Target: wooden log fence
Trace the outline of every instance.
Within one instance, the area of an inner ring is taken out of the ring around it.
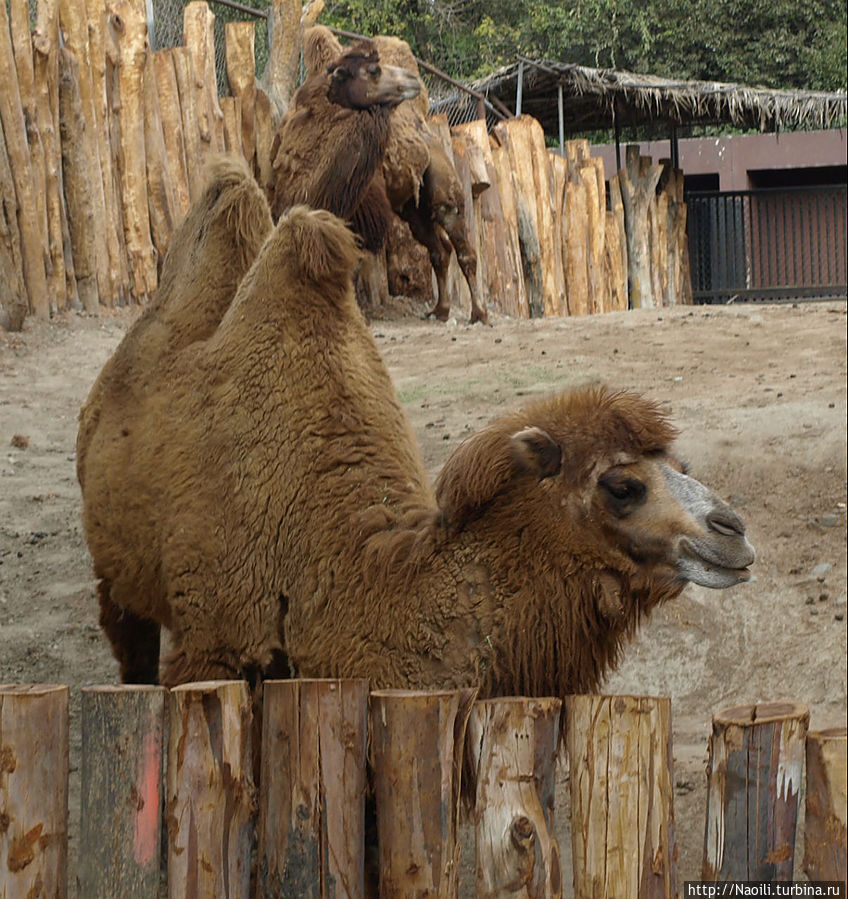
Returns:
[[[261,726],[252,718],[257,696],[241,681],[216,681],[165,688],[137,686],[89,687],[82,691],[81,815],[77,841],[77,892],[87,897],[160,896],[163,829],[167,834],[168,896],[341,897],[367,894],[365,847],[377,824],[381,896],[458,897],[460,852],[457,835],[461,805],[467,802],[476,838],[476,896],[497,899],[563,896],[563,876],[572,878],[575,898],[678,896],[674,826],[670,700],[664,697],[566,696],[564,729],[570,779],[573,872],[563,871],[555,832],[554,773],[561,748],[559,699],[502,698],[475,702],[475,691],[372,691],[364,680],[266,681]],[[763,703],[716,712],[709,748],[704,880],[786,881],[793,876],[796,816],[806,754],[805,870],[812,880],[844,881],[846,852],[845,729],[806,733],[807,709],[796,703]],[[69,689],[53,685],[0,685],[0,896],[68,896]]]
[[[218,97],[213,48],[214,15],[205,0],[193,0],[184,6],[183,46],[150,52],[144,0],[37,0],[35,26],[30,27],[29,0],[8,0],[0,10],[0,326],[19,330],[27,313],[43,318],[74,307],[93,313],[100,307],[147,300],[155,290],[170,236],[202,189],[204,164],[213,152],[242,152],[263,186],[270,180],[270,152],[275,126],[293,90],[302,30],[320,11],[321,3],[302,8],[301,0],[273,0],[272,58],[260,79],[255,71],[253,22],[228,23],[225,30],[228,96]],[[500,123],[489,135],[483,120],[450,128],[436,117],[432,128],[456,162],[464,185],[471,241],[478,251],[480,292],[490,309],[515,317],[586,314],[691,302],[681,174],[628,148],[627,167],[607,181],[601,160],[589,158],[587,141],[566,142],[563,156],[548,150],[540,124],[526,115]],[[389,247],[398,258],[379,262],[374,307],[411,264],[416,271],[406,286],[412,295],[432,296],[431,276],[426,262],[411,263],[408,249]],[[468,291],[454,259],[449,282],[454,306],[468,308]],[[404,244],[412,239],[401,229]]]

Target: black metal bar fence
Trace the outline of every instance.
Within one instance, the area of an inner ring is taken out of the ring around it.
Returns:
[[[688,221],[687,225],[693,293],[696,303],[724,303],[739,300],[768,301],[845,298],[848,291],[846,272],[846,185],[833,185],[820,187],[781,188],[746,191],[687,192]]]

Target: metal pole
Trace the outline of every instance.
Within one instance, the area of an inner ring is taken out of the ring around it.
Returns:
[[[562,84],[558,84],[558,111],[559,133],[560,155],[564,157],[564,119],[563,96],[563,89]]]
[[[671,126],[670,142],[671,148],[670,156],[672,168],[676,170],[680,168],[679,155],[679,147],[677,127],[676,123],[672,121]]]
[[[516,111],[515,113],[516,117],[521,116],[522,104],[523,83],[524,61],[519,61],[516,99]]]
[[[621,160],[620,131],[620,127],[617,112],[617,104],[614,100],[612,110],[615,142],[616,162],[616,171],[619,172],[622,168]]]

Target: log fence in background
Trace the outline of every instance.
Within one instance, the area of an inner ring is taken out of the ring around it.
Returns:
[[[321,4],[311,4],[301,13],[301,0],[274,0],[271,57],[261,81],[255,71],[253,22],[226,24],[226,66],[230,96],[218,97],[212,35],[214,16],[205,0],[193,0],[184,7],[183,46],[150,52],[144,0],[37,0],[35,29],[30,31],[29,0],[8,0],[0,11],[0,266],[3,281],[0,324],[19,329],[26,312],[45,318],[64,309],[145,301],[157,287],[158,268],[173,231],[202,189],[203,167],[212,152],[241,151],[264,186],[270,179],[270,150],[276,123],[293,90],[302,30],[320,11]],[[491,309],[517,317],[595,313],[627,308],[636,307],[691,301],[681,176],[665,165],[661,191],[654,190],[663,169],[628,149],[628,167],[610,180],[608,208],[601,160],[589,158],[587,141],[568,141],[563,157],[548,151],[540,124],[526,115],[500,123],[489,136],[483,120],[451,128],[437,117],[432,128],[458,166],[464,183],[471,241],[478,253],[480,293]],[[454,258],[449,284],[454,304],[468,306],[468,291]],[[431,296],[430,269],[421,265],[419,291]],[[376,266],[378,272],[397,270],[391,259]],[[384,273],[375,294],[388,294]]]
[[[557,756],[560,704],[556,699],[508,698],[473,702],[475,691],[378,691],[369,695],[365,681],[267,681],[260,758],[255,758],[251,697],[246,683],[231,680],[184,685],[169,692],[157,687],[98,687],[82,690],[81,819],[78,872],[80,896],[157,896],[163,811],[168,825],[168,895],[249,895],[251,847],[258,841],[256,895],[325,897],[362,894],[367,724],[370,705],[371,771],[381,852],[382,895],[457,895],[460,769],[465,746],[477,847],[477,896],[560,897],[563,877],[554,829],[554,770]],[[569,756],[574,897],[676,896],[669,699],[652,697],[575,696],[566,698],[566,740]],[[716,713],[710,747],[704,878],[712,880],[791,879],[807,717],[805,706],[770,702]],[[67,686],[0,686],[0,895],[67,895],[69,694]],[[845,728],[807,734],[807,803],[805,868],[811,879],[844,880],[846,851]],[[258,802],[252,774],[258,763],[262,769]],[[167,741],[166,797],[163,809],[163,751]]]

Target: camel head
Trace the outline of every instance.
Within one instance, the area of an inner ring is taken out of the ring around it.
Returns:
[[[327,96],[331,102],[350,109],[366,109],[376,106],[393,108],[404,100],[413,98],[420,93],[421,85],[415,74],[405,69],[388,65],[381,65],[376,47],[371,40],[361,40],[354,44],[339,58],[329,64],[327,70],[330,77],[330,85]]]
[[[599,386],[544,399],[498,422],[465,442],[443,468],[437,487],[437,499],[449,529],[466,528],[476,518],[487,518],[499,530],[520,528],[526,544],[544,548],[553,569],[569,572],[577,567],[605,574],[595,581],[602,612],[616,613],[616,594],[620,585],[642,605],[648,607],[678,594],[688,581],[710,588],[726,588],[750,579],[748,567],[756,558],[739,515],[709,489],[687,473],[685,467],[669,450],[676,433],[656,405],[634,394],[612,392]]]

